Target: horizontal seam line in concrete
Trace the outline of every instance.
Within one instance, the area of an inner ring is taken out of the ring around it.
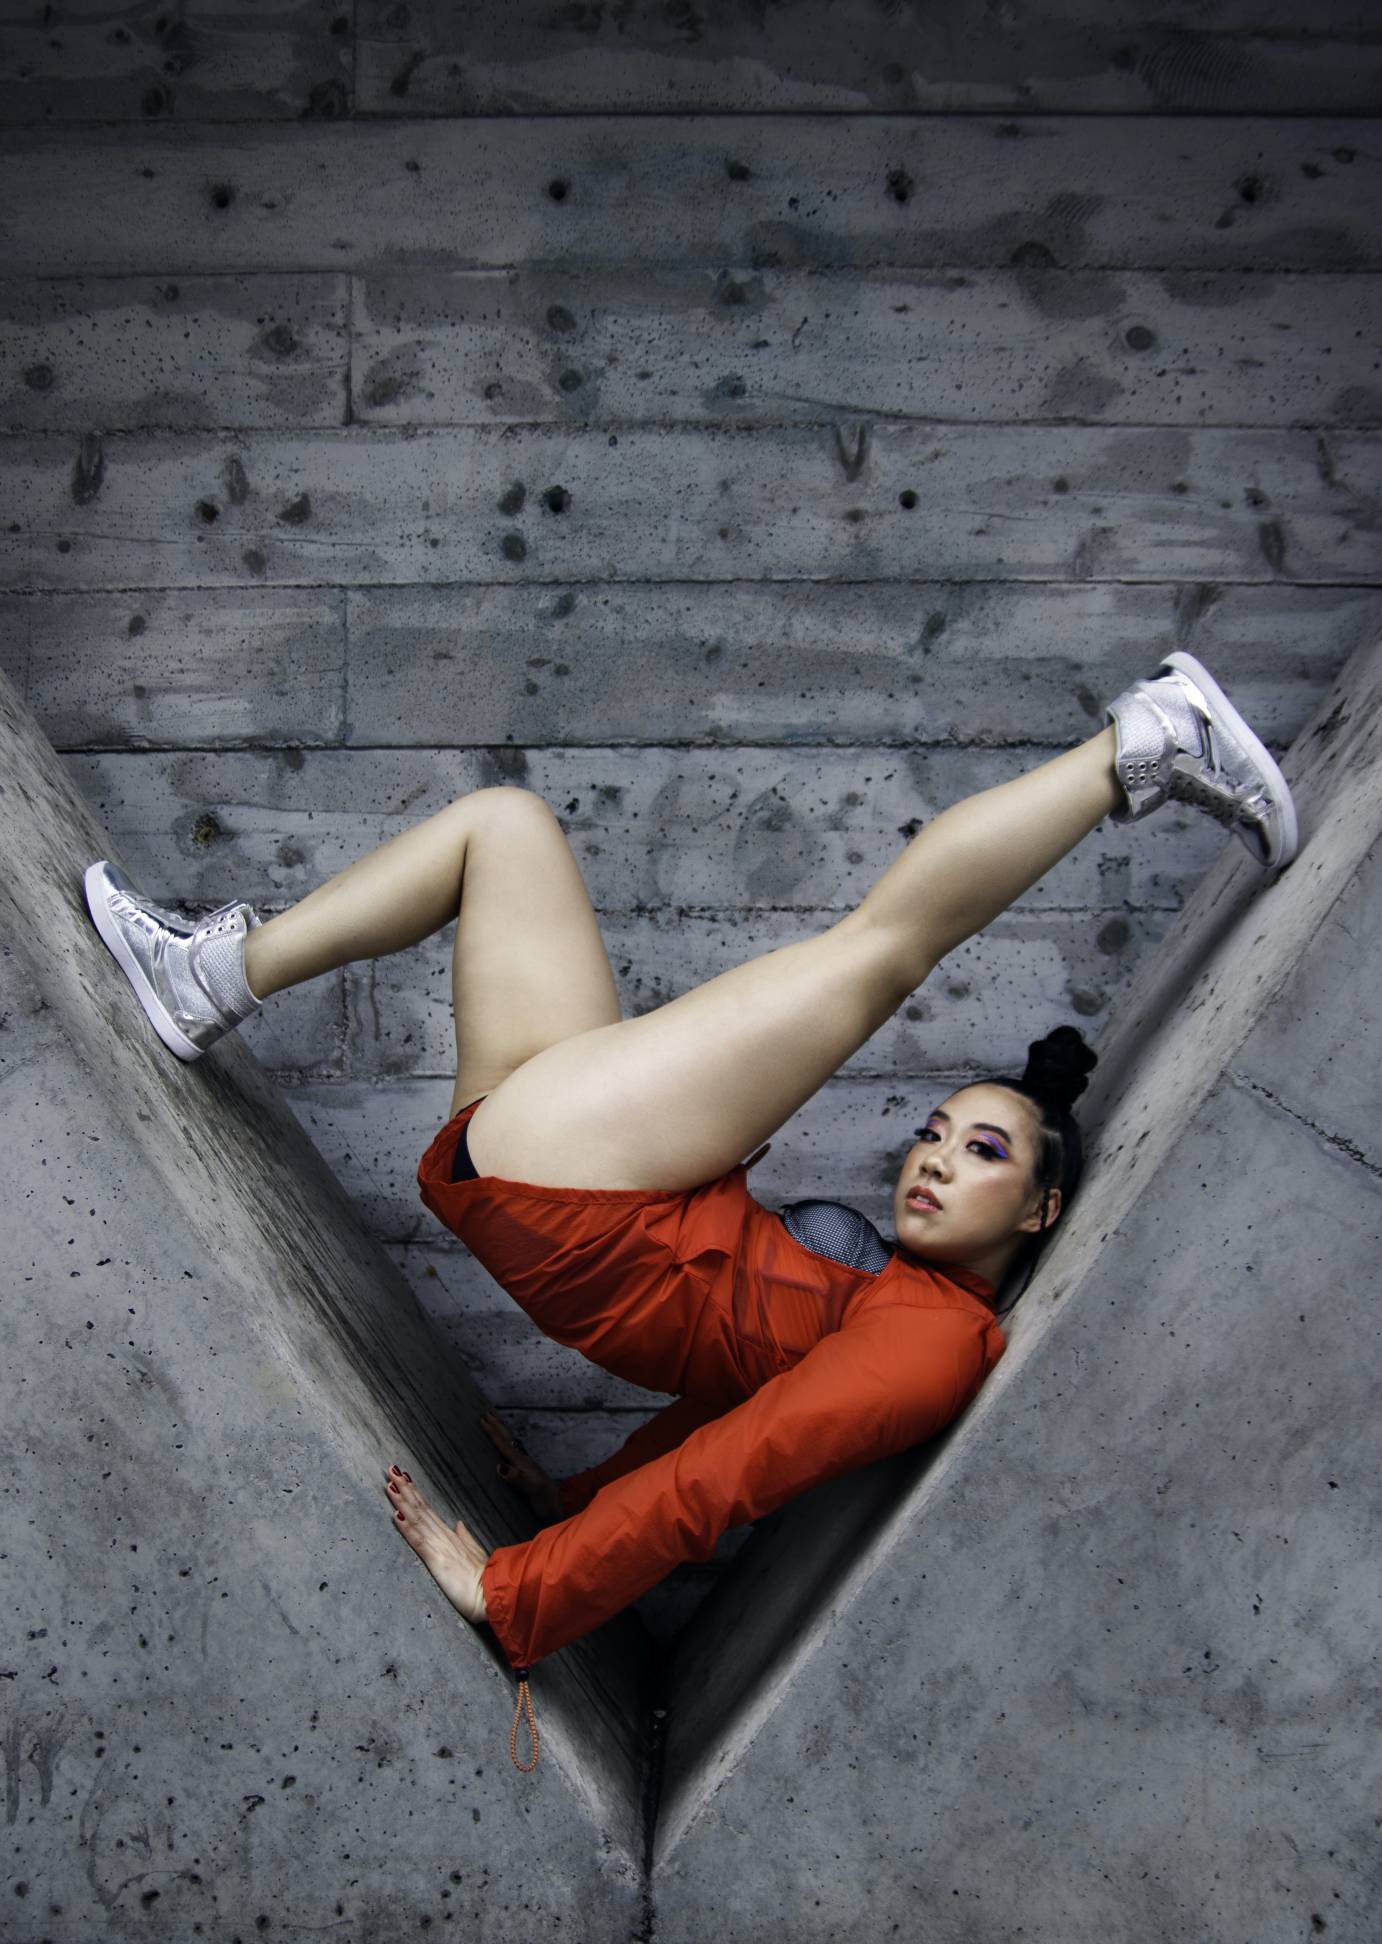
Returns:
[[[1332,1133],[1292,1107],[1264,1085],[1232,1067],[1225,1067],[1225,1078],[1236,1087],[1264,1099],[1270,1106],[1298,1124],[1308,1127],[1322,1142],[1359,1165],[1378,1179],[1382,1181],[1382,1163],[1373,1161],[1347,1137]]]
[[[787,751],[795,755],[808,755],[811,750],[903,753],[917,748],[961,750],[1063,750],[1080,746],[1080,742],[1035,742],[1030,739],[1013,740],[909,737],[906,741],[891,742],[844,737],[837,740],[732,742],[667,738],[645,741],[619,741],[543,743],[417,743],[335,742],[286,744],[238,742],[198,745],[193,743],[76,745],[53,744],[59,755],[138,755],[201,754],[219,756],[253,753],[271,755],[290,749],[314,753],[410,753],[432,750],[461,754],[471,751],[516,750],[541,754],[582,750],[594,753],[604,750],[703,750],[721,757],[739,751]],[[1283,752],[1289,745],[1278,739],[1273,743],[1264,738],[1268,746]],[[1322,677],[1317,685],[1322,693],[1329,685],[1329,677]],[[1102,732],[1091,724],[1090,736]]]
[[[1198,417],[1145,419],[994,418],[911,412],[879,403],[843,401],[826,407],[821,417],[797,415],[775,419],[762,414],[725,414],[714,417],[608,415],[596,418],[423,419],[388,421],[237,423],[168,426],[157,421],[105,427],[91,436],[104,442],[166,437],[191,442],[219,436],[251,435],[260,442],[297,436],[348,439],[356,443],[405,442],[404,435],[415,432],[500,434],[526,430],[570,436],[574,432],[650,430],[667,435],[713,432],[744,433],[773,429],[796,432],[834,429],[841,418],[894,419],[910,425],[1011,432],[1031,428],[1097,433],[1122,430],[1173,431],[1193,430],[1203,434],[1239,431],[1277,435],[1295,432],[1378,434],[1377,420],[1244,420],[1204,422]],[[71,440],[74,428],[38,426],[0,430],[0,445],[43,440]],[[1025,516],[993,512],[991,516],[1013,519]]]

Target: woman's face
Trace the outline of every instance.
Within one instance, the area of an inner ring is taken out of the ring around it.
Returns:
[[[975,1083],[939,1101],[903,1162],[894,1193],[894,1219],[899,1245],[922,1259],[971,1269],[997,1287],[1026,1238],[1040,1227],[1041,1191],[1034,1186],[1039,1142],[1035,1107],[1021,1095],[994,1083]],[[1051,1187],[1047,1203],[1047,1228],[1060,1210],[1060,1189]],[[915,1197],[928,1190],[939,1206],[922,1205]]]

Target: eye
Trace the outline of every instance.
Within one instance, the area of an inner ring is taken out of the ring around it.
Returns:
[[[977,1138],[966,1145],[980,1148],[990,1159],[1007,1159],[1006,1155],[992,1144]],[[915,1129],[918,1140],[924,1140],[929,1136],[934,1134],[939,1139],[939,1130],[929,1127]]]

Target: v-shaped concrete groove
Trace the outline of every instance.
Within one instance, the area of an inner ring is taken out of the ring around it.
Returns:
[[[1296,963],[1382,828],[1382,647],[1372,643],[1355,655],[1283,762],[1302,816],[1302,852],[1272,883],[1231,839],[1111,1023],[1082,1119],[1091,1139],[1088,1172],[1070,1219],[1007,1328],[1008,1352],[967,1414],[931,1445],[821,1486],[780,1511],[743,1547],[663,1664],[632,1613],[540,1664],[533,1677],[543,1749],[600,1828],[627,1881],[669,1863],[795,1683],[828,1678],[832,1631],[885,1563],[912,1547],[920,1559],[978,1450],[1021,1400],[1024,1368],[1041,1340],[1072,1311],[1123,1217],[1157,1176],[1177,1127],[1210,1089]],[[243,1044],[231,1038],[189,1067],[159,1047],[84,911],[80,872],[90,857],[117,855],[11,686],[0,676],[0,745],[6,837],[0,884],[6,926],[46,1004],[59,1010],[93,1077],[94,1111],[155,1168],[175,1206],[339,1450],[343,1471],[374,1496],[389,1458],[410,1452],[420,1484],[450,1504],[492,1545],[525,1536],[495,1492],[491,1448],[474,1426],[482,1400],[465,1369],[432,1335],[399,1271],[366,1235],[339,1185]],[[487,1635],[458,1621],[448,1652],[447,1718],[465,1714],[467,1741],[506,1763],[513,1682]],[[401,1583],[399,1607],[382,1621],[402,1627],[412,1599],[442,1601],[420,1570]],[[649,1773],[652,1702],[667,1707],[658,1774]]]
[[[1009,1349],[966,1414],[926,1447],[828,1483],[785,1506],[742,1547],[674,1647],[666,1685],[668,1730],[652,1862],[656,1880],[794,1682],[811,1680],[828,1652],[834,1622],[855,1602],[889,1556],[910,1548],[920,1561],[975,1455],[1021,1403],[1024,1365],[1093,1279],[1125,1216],[1156,1179],[1173,1143],[1291,974],[1382,830],[1382,641],[1357,650],[1281,763],[1301,816],[1302,847],[1292,865],[1269,881],[1233,837],[1143,967],[1096,1048],[1101,1060],[1079,1110],[1087,1148],[1086,1174],[1067,1223],[1005,1326]],[[868,1718],[858,1721],[864,1747],[886,1713],[888,1696],[882,1692]]]
[[[390,1521],[381,1486],[389,1461],[404,1462],[439,1508],[452,1503],[486,1545],[511,1543],[531,1533],[499,1495],[491,1445],[476,1421],[486,1402],[464,1366],[430,1328],[402,1274],[364,1229],[343,1190],[243,1041],[231,1034],[197,1062],[181,1064],[157,1039],[90,920],[81,886],[84,867],[97,856],[123,862],[9,681],[0,674],[0,801],[4,823],[0,902],[5,936],[20,953],[46,1005],[58,1010],[92,1077],[92,1120],[146,1157],[165,1185],[191,1237],[212,1255],[274,1359],[338,1445],[342,1470],[379,1501],[380,1534]],[[631,1613],[544,1662],[532,1678],[543,1762],[554,1762],[635,1871],[642,1871],[645,1695],[652,1636]],[[515,1681],[487,1628],[472,1628],[448,1607],[469,1744],[508,1764]],[[419,1564],[398,1560],[418,1601],[446,1604]],[[395,1532],[380,1543],[403,1546]]]

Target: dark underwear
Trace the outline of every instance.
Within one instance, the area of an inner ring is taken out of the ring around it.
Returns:
[[[463,1129],[455,1152],[451,1181],[479,1178],[479,1170],[474,1166],[469,1153],[466,1130]]]

